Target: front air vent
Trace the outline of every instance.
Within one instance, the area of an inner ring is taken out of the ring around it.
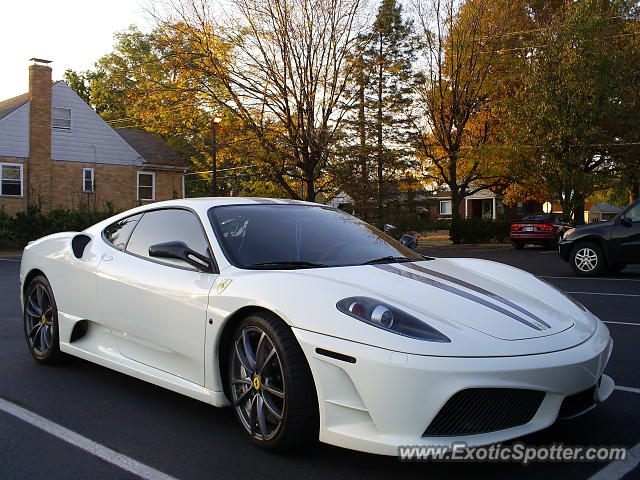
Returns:
[[[80,339],[85,336],[88,330],[88,320],[81,320],[77,322],[73,327],[72,331],[69,342],[72,343]]]
[[[569,419],[587,412],[595,406],[594,396],[595,397],[596,386],[594,385],[588,389],[570,396],[565,397],[561,406],[558,416],[559,419]]]
[[[534,417],[544,398],[546,392],[534,390],[503,388],[473,388],[460,391],[450,398],[432,421],[424,433],[423,437],[459,436],[479,434],[506,429],[526,424]]]

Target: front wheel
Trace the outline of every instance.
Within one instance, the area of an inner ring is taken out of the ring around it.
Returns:
[[[601,274],[605,268],[605,262],[606,262],[602,248],[596,242],[582,242],[575,246],[572,251],[570,257],[570,263],[573,270],[577,275],[584,276],[595,276]]]
[[[32,279],[26,290],[24,298],[24,331],[30,353],[39,363],[48,364],[54,363],[61,359],[62,355],[59,348],[59,338],[57,308],[52,289],[46,277],[39,275]]]
[[[248,316],[237,327],[229,351],[227,386],[236,416],[254,444],[271,451],[288,451],[308,444],[318,439],[318,410],[316,390],[307,361],[290,328],[276,316],[266,311]]]

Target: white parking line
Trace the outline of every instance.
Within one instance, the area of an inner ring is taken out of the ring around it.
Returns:
[[[623,391],[627,392],[640,394],[640,388],[627,387],[623,386],[616,385],[614,388],[617,390]]]
[[[564,293],[574,294],[593,295],[615,296],[632,297],[640,297],[640,294],[626,294],[614,293],[592,292],[570,291],[568,291]]]
[[[0,258],[0,261],[16,262],[20,262],[22,260],[18,259],[10,259]]]
[[[588,479],[589,480],[607,480],[620,479],[633,470],[640,462],[640,443],[628,450],[625,460],[618,461],[614,461],[610,463]]]
[[[0,398],[0,410],[1,410],[70,444],[107,462],[144,479],[163,480],[175,480],[174,478],[104,446],[66,428],[43,417],[10,402]]]
[[[610,321],[603,321],[604,323],[613,324],[627,325],[636,326],[640,326],[640,324],[636,323],[628,322]]]

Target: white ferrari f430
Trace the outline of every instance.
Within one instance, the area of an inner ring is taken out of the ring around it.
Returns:
[[[64,352],[217,406],[231,406],[249,438],[263,448],[283,451],[315,440],[372,453],[395,455],[400,445],[448,445],[461,440],[471,446],[503,441],[545,428],[560,418],[581,414],[609,396],[615,384],[603,373],[613,346],[607,327],[584,307],[549,284],[515,267],[477,259],[441,259],[424,257],[362,221],[339,210],[312,203],[276,199],[204,198],[162,202],[131,209],[80,232],[57,233],[30,243],[23,252],[20,275],[25,337],[31,354],[39,363],[55,362]]]

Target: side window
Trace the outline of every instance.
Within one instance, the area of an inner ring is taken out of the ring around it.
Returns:
[[[120,250],[124,250],[134,228],[142,216],[142,213],[119,220],[105,228],[104,233],[105,239],[115,247]]]
[[[640,202],[633,207],[625,213],[625,217],[629,218],[631,221],[636,222],[640,222]]]
[[[174,209],[166,209],[147,212],[138,223],[127,245],[127,251],[143,257],[149,258],[149,247],[155,244],[173,241],[182,241],[193,250],[208,257],[208,243],[200,223],[194,214],[186,210]],[[172,265],[191,268],[187,263],[177,259],[153,258],[153,260]]]

